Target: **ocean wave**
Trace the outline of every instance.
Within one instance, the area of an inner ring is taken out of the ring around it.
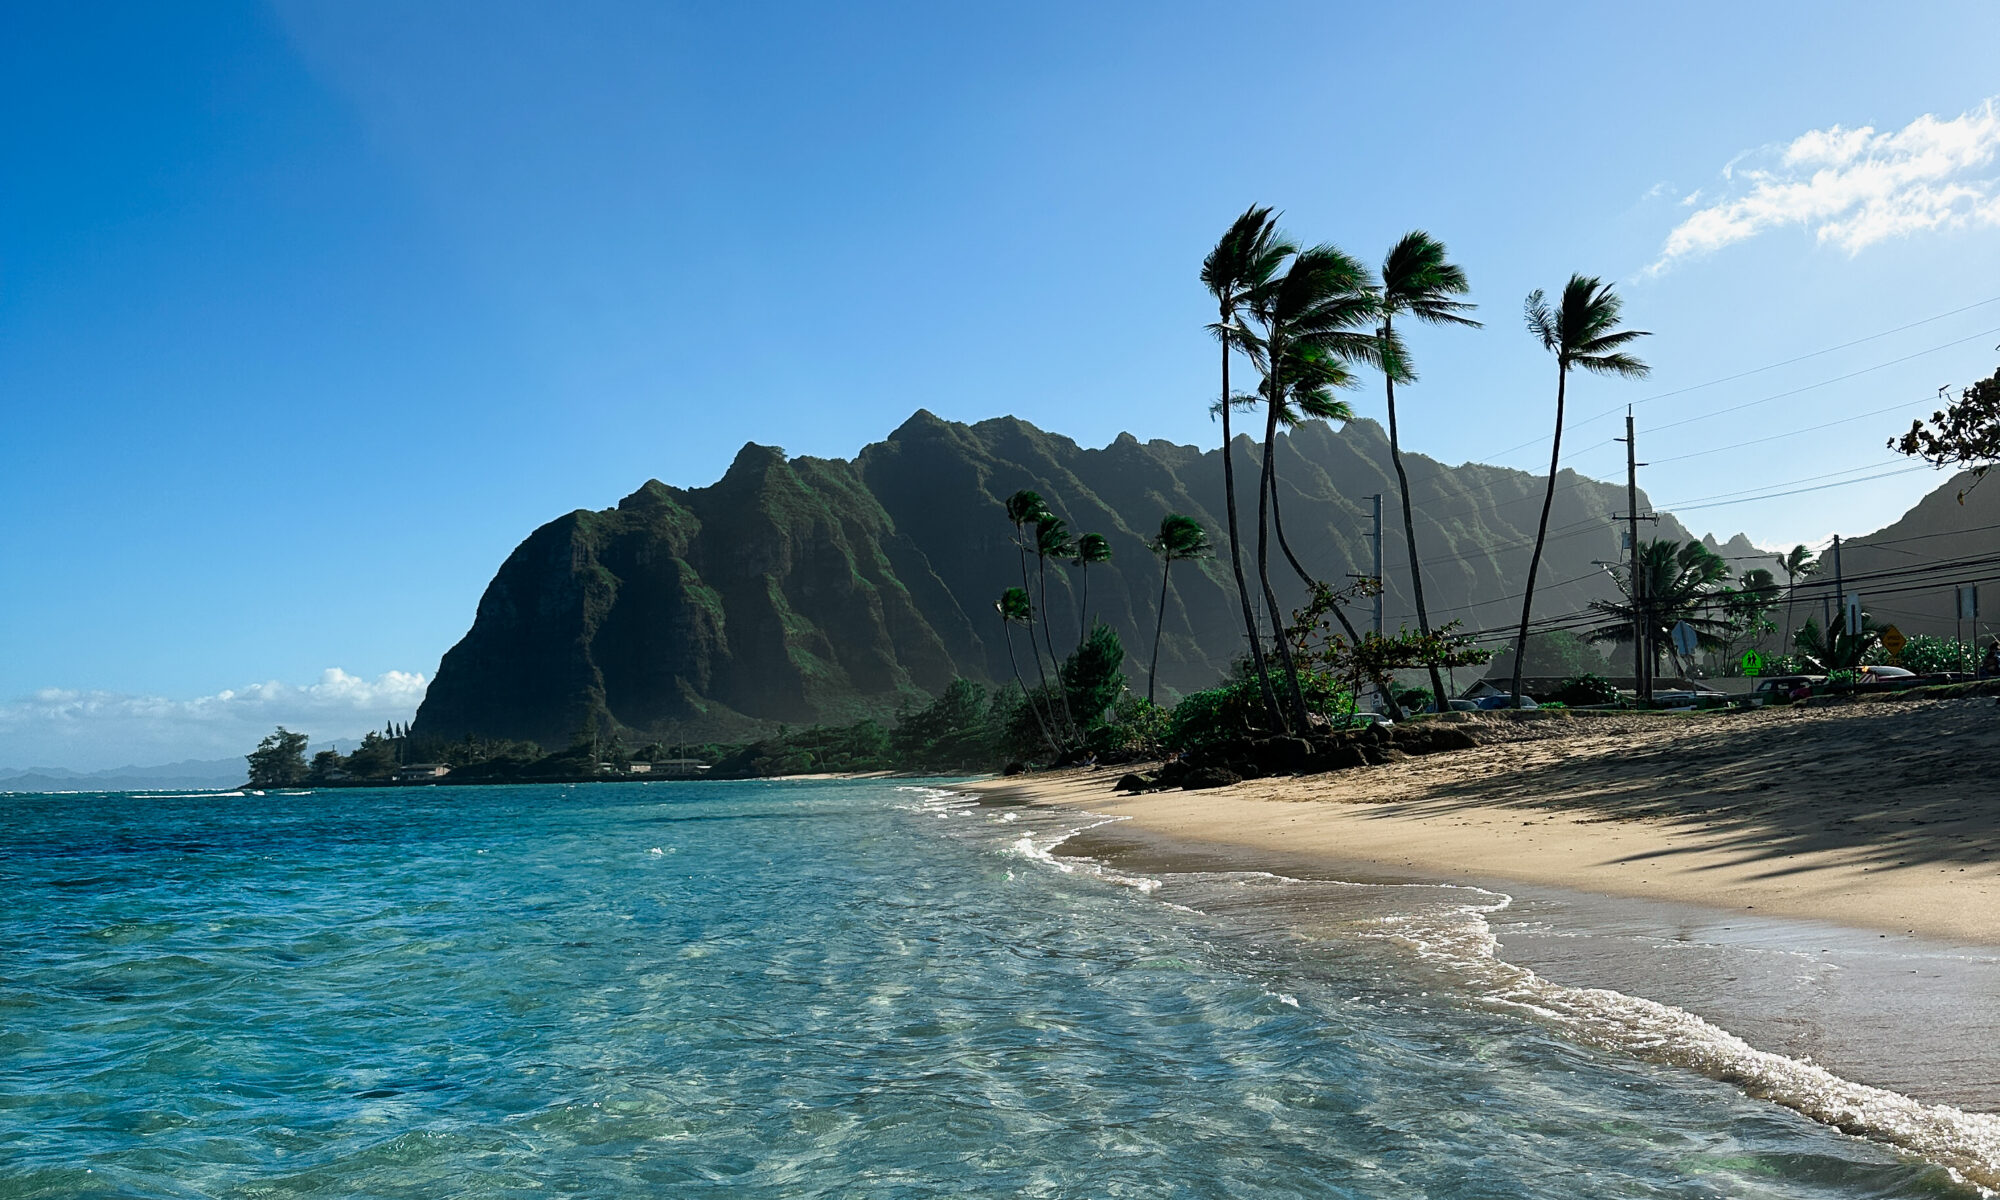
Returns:
[[[2000,1187],[2000,1115],[1968,1112],[1952,1106],[1926,1104],[1900,1093],[1847,1080],[1815,1064],[1760,1049],[1687,1010],[1613,990],[1566,986],[1501,958],[1488,916],[1507,907],[1512,898],[1501,896],[1496,901],[1384,917],[1379,935],[1406,945],[1422,958],[1460,976],[1480,1002],[1530,1017],[1577,1042],[1692,1071],[1736,1087],[1752,1097],[1776,1103],[1846,1133],[1899,1147],[1937,1163],[1990,1194]]]
[[[1210,882],[1238,885],[1333,887],[1350,894],[1392,895],[1406,888],[1412,895],[1393,910],[1347,926],[1349,932],[1398,943],[1432,966],[1445,970],[1478,1003],[1537,1022],[1578,1043],[1693,1072],[1736,1087],[1748,1096],[1782,1106],[1835,1129],[1922,1156],[1989,1196],[2000,1195],[2000,1114],[1975,1113],[1944,1104],[1927,1104],[1897,1092],[1851,1081],[1810,1062],[1766,1051],[1685,1009],[1608,989],[1571,987],[1503,959],[1488,917],[1512,905],[1509,895],[1463,884],[1435,883],[1383,884],[1301,880],[1269,872],[1239,871],[1199,875]],[[1154,894],[1163,880],[1126,875],[1095,859],[1054,852],[1077,834],[1126,818],[1072,810],[1042,810],[1059,819],[1053,832],[1020,834],[1005,845],[1008,853],[1069,874],[1085,874]],[[957,811],[979,806],[976,798],[948,792]],[[1449,902],[1423,903],[1415,893],[1457,895]],[[1208,909],[1160,898],[1181,911],[1207,914]]]

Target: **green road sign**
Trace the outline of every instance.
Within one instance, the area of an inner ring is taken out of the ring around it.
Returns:
[[[1744,652],[1741,660],[1741,664],[1744,675],[1752,677],[1760,676],[1764,665],[1764,660],[1756,650],[1752,649]]]

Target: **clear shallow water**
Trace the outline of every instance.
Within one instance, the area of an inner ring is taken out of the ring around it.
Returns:
[[[0,1196],[864,1195],[869,1196],[1843,1197],[1966,1194],[1944,1170],[1676,1066],[1633,1055],[1522,978],[1481,975],[1452,940],[1479,936],[1452,889],[1359,889],[1319,914],[1321,941],[1291,935],[1302,885],[1244,875],[1133,880],[1051,861],[1046,853],[1079,819],[960,805],[945,794],[871,782],[611,785],[167,799],[0,796]]]

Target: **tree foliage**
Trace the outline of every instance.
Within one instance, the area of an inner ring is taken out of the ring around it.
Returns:
[[[2000,369],[1994,375],[1963,388],[1957,398],[1932,415],[1928,424],[1921,420],[1913,421],[1910,431],[1888,442],[1890,448],[1940,467],[1969,468],[1982,477],[2000,457]]]
[[[290,731],[279,725],[273,733],[263,738],[256,749],[247,755],[249,786],[262,788],[295,787],[307,782],[308,766],[304,754],[309,740],[307,735]]]

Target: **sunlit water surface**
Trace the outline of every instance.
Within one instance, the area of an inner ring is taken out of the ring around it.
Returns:
[[[1398,931],[1467,907],[1449,888],[1366,889],[1306,942],[1270,897],[1289,885],[1265,876],[1186,876],[1151,882],[1054,862],[1046,852],[1079,818],[970,805],[944,791],[883,782],[668,783],[177,798],[0,795],[0,1196],[850,1196],[1844,1197],[1970,1194],[1939,1165],[1824,1125],[1672,1062],[1650,1061],[1509,1000]]]

